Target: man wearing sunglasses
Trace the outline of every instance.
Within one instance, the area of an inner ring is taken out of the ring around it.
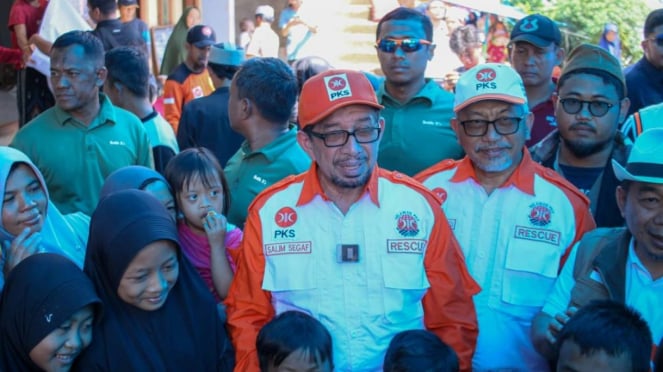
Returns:
[[[479,335],[472,365],[474,371],[548,371],[547,361],[536,352],[530,338],[531,321],[542,306],[569,251],[585,232],[594,228],[594,222],[589,212],[587,199],[559,175],[532,161],[525,145],[534,118],[529,109],[522,79],[514,69],[503,64],[488,63],[476,66],[460,76],[456,90],[452,125],[466,154],[464,159],[457,161],[445,160],[414,177],[442,198],[442,207],[465,256],[470,273],[483,290],[474,297],[479,327]]]
[[[441,160],[450,158],[455,159],[462,157],[463,152],[450,125],[452,114],[453,95],[440,87],[436,81],[424,78],[428,61],[434,56],[435,46],[432,42],[432,23],[427,16],[413,9],[400,7],[388,13],[378,23],[376,37],[376,49],[385,79],[377,90],[378,101],[385,107],[382,112],[385,122],[385,128],[379,150],[378,161],[380,166],[389,170],[396,170],[411,176]]]
[[[555,170],[574,185],[590,199],[590,206],[598,227],[613,227],[622,226],[624,222],[614,197],[619,182],[612,171],[611,158],[623,165],[628,155],[628,147],[625,143],[623,134],[617,130],[624,120],[629,106],[629,100],[626,96],[624,77],[619,61],[606,50],[595,45],[583,44],[574,49],[568,57],[559,79],[557,91],[553,98],[555,102],[555,114],[559,130],[532,148],[532,157],[545,166]]]
[[[251,205],[244,231],[243,254],[227,299],[229,324],[237,356],[236,371],[259,370],[255,347],[257,334],[261,327],[279,313],[293,309],[306,312],[321,321],[333,337],[333,366],[340,371],[375,371],[381,369],[388,343],[397,333],[409,329],[429,329],[458,353],[462,371],[469,371],[477,333],[475,312],[472,297],[479,289],[468,273],[461,251],[435,196],[418,183],[400,173],[388,172],[377,166],[377,151],[385,126],[373,88],[363,73],[349,70],[330,70],[307,79],[302,88],[298,110],[300,129],[296,139],[313,161],[311,168],[302,174],[288,178],[259,194]]]
[[[625,70],[625,77],[628,94],[631,104],[628,113],[629,115],[644,107],[658,103],[663,102],[663,9],[656,9],[647,16],[644,27],[644,39],[641,44],[645,55],[636,63]]]

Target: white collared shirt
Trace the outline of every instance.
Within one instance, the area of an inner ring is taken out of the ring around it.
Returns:
[[[649,272],[642,263],[635,252],[633,237],[629,244],[625,275],[625,290],[626,304],[639,312],[649,325],[655,344],[663,337],[663,278],[654,280]],[[566,310],[571,300],[571,292],[575,284],[573,273],[577,250],[577,244],[573,249],[562,272],[556,282],[555,287],[546,301],[542,311],[548,315],[553,316]],[[599,273],[595,271],[590,274],[590,278],[602,284],[603,281]]]

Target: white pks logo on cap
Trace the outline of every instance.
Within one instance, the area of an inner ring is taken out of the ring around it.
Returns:
[[[334,75],[324,78],[324,80],[329,100],[332,101],[343,98],[352,96],[351,88],[345,73],[342,74]]]

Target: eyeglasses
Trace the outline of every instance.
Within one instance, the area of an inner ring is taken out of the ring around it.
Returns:
[[[580,100],[573,98],[567,98],[563,99],[558,100],[562,105],[563,110],[568,114],[576,114],[580,112],[583,108],[585,104],[587,104],[590,114],[595,117],[601,117],[607,114],[607,113],[614,105],[610,103],[601,101],[586,101]]]
[[[408,38],[406,39],[381,39],[376,43],[376,47],[381,51],[387,53],[394,53],[399,46],[404,53],[410,53],[415,52],[421,49],[422,45],[429,45],[433,44],[429,41],[421,39]]]
[[[488,130],[488,126],[492,124],[494,127],[496,132],[501,135],[509,135],[518,131],[520,122],[522,121],[523,117],[507,117],[501,118],[492,121],[484,120],[468,120],[460,122],[464,130],[465,134],[471,137],[480,137],[485,135]]]
[[[648,40],[652,41],[656,41],[655,42],[658,47],[663,47],[663,34],[659,34],[652,38],[648,38]]]
[[[342,130],[332,131],[324,133],[320,133],[309,131],[312,136],[322,139],[326,147],[339,147],[346,144],[350,136],[354,137],[357,143],[363,144],[377,141],[380,132],[380,128],[369,127],[371,128],[366,128],[358,129],[352,132]]]

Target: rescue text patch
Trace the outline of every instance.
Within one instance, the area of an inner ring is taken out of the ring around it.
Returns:
[[[427,242],[426,240],[412,239],[393,239],[395,240],[387,239],[387,253],[404,253],[423,254],[425,251]]]
[[[559,246],[561,236],[560,232],[549,230],[544,229],[521,226],[515,226],[514,238],[518,239],[522,239],[542,242],[554,245]]]

